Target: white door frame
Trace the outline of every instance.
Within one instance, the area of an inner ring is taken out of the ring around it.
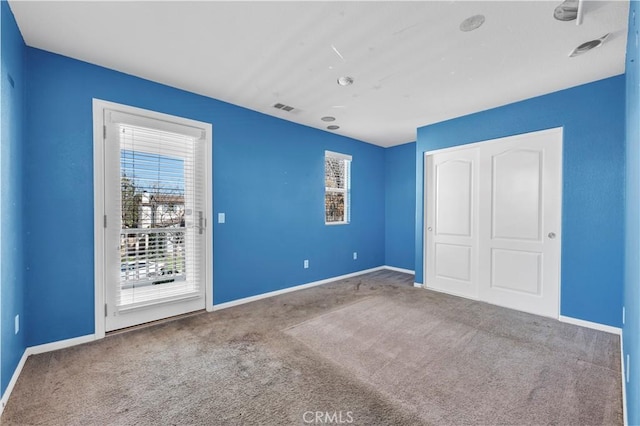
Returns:
[[[213,311],[213,249],[212,198],[213,190],[212,167],[212,125],[208,123],[101,100],[93,98],[93,145],[94,199],[94,244],[95,328],[95,340],[105,337],[105,284],[105,271],[104,267],[105,259],[104,247],[105,237],[104,219],[105,205],[104,195],[105,181],[104,158],[104,109],[110,109],[170,122],[177,122],[194,127],[203,128],[206,134],[205,139],[205,187],[205,266],[205,307],[208,312]]]
[[[426,182],[428,161],[429,157],[434,154],[445,153],[463,149],[469,149],[493,143],[500,143],[512,138],[531,134],[554,133],[560,132],[561,137],[564,135],[564,127],[557,127],[542,130],[511,135],[503,137],[486,140],[473,143],[460,145],[434,150],[424,152],[422,177],[423,181],[423,214],[422,218],[423,224],[423,251],[422,255],[423,269],[423,288],[427,290],[427,268],[428,264],[427,253],[428,246],[427,244],[428,232],[427,228],[428,198],[427,192],[428,188],[428,182]],[[560,204],[559,209],[560,219],[557,239],[558,238],[560,246],[559,252],[558,283],[558,318],[562,317],[561,309],[562,269],[562,219],[563,215],[562,211],[563,199],[563,150],[564,142],[561,138],[560,178],[559,186],[560,196]],[[475,300],[479,300],[479,297],[466,297]],[[441,290],[430,289],[436,291]]]

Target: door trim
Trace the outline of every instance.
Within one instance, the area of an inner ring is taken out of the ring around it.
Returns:
[[[93,98],[92,102],[93,114],[93,169],[94,209],[94,314],[95,340],[105,337],[105,290],[104,215],[105,208],[104,191],[105,180],[104,159],[104,109],[116,110],[131,114],[145,116],[169,122],[178,120],[184,124],[205,129],[205,163],[205,203],[207,210],[205,214],[205,282],[205,307],[208,312],[213,311],[213,223],[211,219],[213,210],[212,147],[212,124],[186,118],[143,109]]]
[[[427,204],[428,200],[427,189],[428,191],[427,173],[428,159],[431,155],[451,152],[464,149],[469,149],[496,143],[501,143],[509,139],[528,136],[534,134],[545,134],[553,135],[559,133],[561,138],[560,159],[560,171],[559,194],[560,199],[559,212],[559,225],[558,238],[560,242],[558,272],[558,293],[557,297],[558,315],[556,319],[563,318],[561,308],[562,280],[563,214],[563,195],[564,147],[564,126],[557,127],[516,134],[465,144],[458,145],[434,150],[425,151],[423,154],[423,171],[422,175],[423,183],[423,189],[422,193],[423,197],[422,234],[423,239],[422,250],[423,281],[422,288],[449,294],[474,300],[480,300],[480,295],[476,298],[461,296],[457,294],[427,287],[427,251],[428,247],[427,242],[427,220],[426,216],[428,211]]]

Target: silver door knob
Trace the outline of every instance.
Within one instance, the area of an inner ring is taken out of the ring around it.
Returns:
[[[428,229],[427,227],[428,231],[432,231],[432,227],[428,227]]]
[[[549,239],[555,239],[556,235],[554,232],[550,232],[548,235]]]

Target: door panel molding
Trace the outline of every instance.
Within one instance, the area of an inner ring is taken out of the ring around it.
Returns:
[[[540,241],[541,236],[542,216],[541,206],[543,185],[541,179],[543,174],[541,152],[527,149],[513,149],[491,156],[492,178],[491,186],[492,190],[491,215],[492,238],[496,238],[513,240]],[[507,175],[514,172],[524,176],[526,171],[535,172],[535,175],[520,179],[510,176],[506,179],[499,179],[503,173]],[[525,192],[521,189],[528,186],[533,187],[534,191]],[[503,229],[498,225],[502,222],[506,222]],[[518,161],[513,161],[514,156],[519,156]],[[524,153],[529,158],[522,158]],[[503,166],[508,160],[515,164],[507,163]]]

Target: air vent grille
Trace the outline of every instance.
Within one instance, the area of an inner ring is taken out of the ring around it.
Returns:
[[[273,105],[274,108],[279,109],[284,111],[289,112],[293,111],[295,108],[291,106],[280,103],[277,103]]]

